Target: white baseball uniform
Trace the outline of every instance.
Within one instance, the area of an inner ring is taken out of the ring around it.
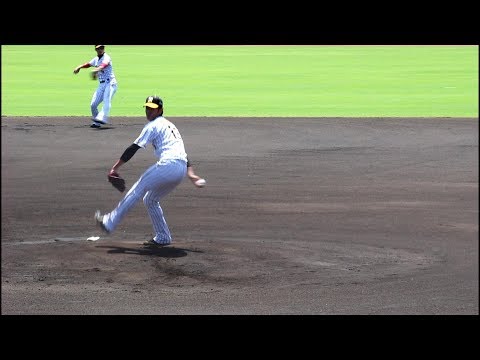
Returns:
[[[117,90],[117,83],[113,69],[112,59],[105,51],[101,57],[96,56],[88,63],[92,66],[97,67],[102,64],[108,65],[98,72],[98,79],[99,83],[97,88],[92,97],[90,105],[91,106],[92,120],[97,120],[102,123],[108,123],[108,120],[111,108],[112,99]],[[98,106],[103,100],[103,106],[101,111],[98,111]]]
[[[155,234],[154,241],[160,244],[170,244],[172,239],[159,201],[178,186],[185,177],[187,169],[187,156],[182,138],[175,125],[162,116],[160,116],[145,125],[141,133],[134,143],[143,148],[151,143],[158,161],[144,172],[119,203],[115,209],[104,216],[103,223],[106,229],[110,232],[114,230],[127,213],[142,197],[152,222]]]

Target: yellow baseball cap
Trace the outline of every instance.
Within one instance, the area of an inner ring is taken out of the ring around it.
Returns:
[[[161,107],[163,106],[163,102],[161,98],[156,95],[152,96],[148,96],[144,105],[144,107],[156,108]]]

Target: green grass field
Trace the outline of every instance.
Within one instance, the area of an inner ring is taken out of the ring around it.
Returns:
[[[112,57],[114,69],[118,82],[118,90],[113,100],[111,116],[144,116],[143,102],[148,95],[157,94],[164,100],[165,116],[344,117],[478,117],[478,46],[237,46],[159,46],[107,45],[106,52]],[[2,116],[90,116],[89,103],[97,84],[88,77],[89,69],[84,69],[77,75],[72,74],[74,67],[96,56],[93,45],[51,46],[2,45]]]

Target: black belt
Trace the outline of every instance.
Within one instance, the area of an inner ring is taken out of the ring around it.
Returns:
[[[107,82],[111,79],[107,79],[99,82],[102,83],[103,83],[107,81]]]

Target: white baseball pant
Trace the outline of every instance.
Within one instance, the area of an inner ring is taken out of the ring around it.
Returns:
[[[154,240],[159,243],[164,244],[169,244],[172,239],[171,234],[160,205],[160,200],[177,187],[182,181],[186,175],[186,162],[181,160],[163,160],[149,167],[127,193],[114,210],[104,216],[103,222],[106,229],[111,232],[116,228],[123,218],[135,205],[142,198],[152,222],[155,235]]]
[[[91,100],[90,106],[93,119],[99,120],[104,123],[108,123],[109,116],[111,108],[112,99],[117,90],[117,83],[112,83],[108,81],[100,83],[97,89],[94,93]],[[103,102],[103,106],[101,111],[98,111],[98,107],[101,102]]]

